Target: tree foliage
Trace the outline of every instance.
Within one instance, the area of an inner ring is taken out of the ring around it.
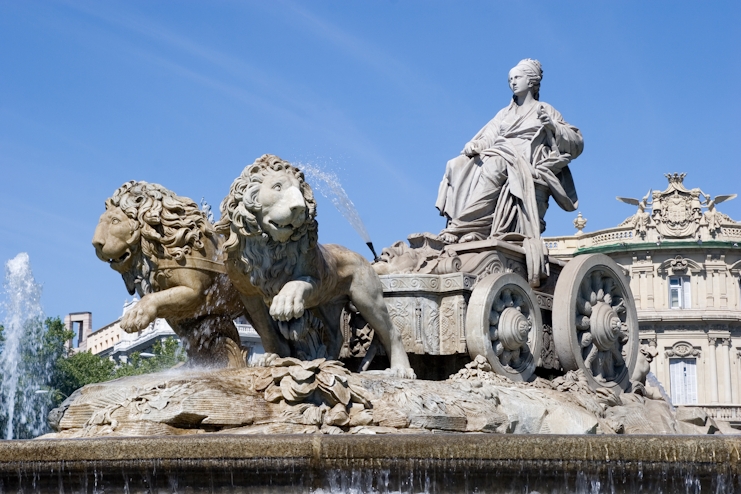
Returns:
[[[56,378],[53,388],[62,397],[68,396],[77,389],[88,384],[102,382],[121,377],[157,372],[168,369],[185,360],[185,356],[181,350],[177,338],[167,338],[154,343],[152,352],[153,356],[148,358],[142,357],[141,352],[135,352],[124,362],[117,364],[108,357],[104,357],[87,352],[78,352],[58,360],[56,367]]]
[[[79,352],[64,358],[59,359],[57,363],[56,381],[53,386],[59,397],[63,398],[69,395],[79,388],[87,384],[106,381],[112,379],[115,366],[115,363],[110,359],[98,356],[88,352]]]
[[[185,361],[185,356],[180,347],[178,340],[172,337],[154,342],[152,354],[155,356],[147,358],[142,357],[139,352],[135,352],[130,355],[127,362],[117,367],[114,371],[114,378],[158,372],[171,368]]]

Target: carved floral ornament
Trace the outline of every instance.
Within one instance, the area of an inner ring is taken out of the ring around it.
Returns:
[[[682,358],[691,357],[700,357],[701,352],[699,347],[693,347],[690,343],[681,341],[674,344],[670,349],[665,351],[665,357],[678,357]]]

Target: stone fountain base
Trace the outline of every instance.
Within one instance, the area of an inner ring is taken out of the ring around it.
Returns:
[[[79,390],[50,414],[50,423],[56,431],[44,438],[62,438],[208,434],[367,434],[455,432],[459,433],[516,434],[683,434],[712,433],[716,431],[711,418],[691,416],[681,422],[665,400],[653,400],[631,393],[616,395],[607,389],[591,390],[583,376],[573,372],[552,381],[537,379],[531,383],[515,383],[492,372],[483,358],[478,358],[445,381],[411,380],[391,377],[383,372],[351,373],[339,363],[322,359],[308,362],[287,358],[275,360],[270,367],[216,370],[182,369],[89,385]]]
[[[321,359],[309,362],[288,358],[276,360],[271,366],[221,370],[177,369],[162,373],[130,377],[83,387],[50,414],[50,423],[56,432],[43,437],[56,438],[212,434],[381,434],[456,432],[461,433],[516,434],[711,434],[718,431],[711,419],[701,416],[674,413],[666,401],[649,399],[634,393],[613,394],[609,389],[591,390],[582,375],[571,372],[550,382],[540,378],[531,383],[516,383],[492,372],[482,357],[475,360],[445,381],[427,381],[395,378],[381,372],[351,373],[339,363]]]
[[[20,441],[0,441],[0,492],[239,492],[262,493],[287,492],[414,492],[439,493],[480,492],[503,493],[562,492],[699,492],[728,493],[741,491],[741,440],[734,437],[714,436],[572,436],[468,434],[401,434],[353,436],[313,435],[195,435],[187,437],[105,438]]]
[[[444,382],[393,378],[381,373],[352,374],[335,361],[278,359],[269,367],[216,370],[182,369],[85,386],[49,415],[56,432],[34,441],[0,441],[0,492],[38,491],[173,492],[427,492],[639,492],[738,492],[740,488],[741,438],[718,436],[681,436],[676,434],[715,432],[711,419],[690,415],[679,421],[666,402],[631,394],[614,395],[604,388],[592,392],[581,375],[572,373],[551,381],[538,379],[528,384],[514,383],[490,371],[485,361],[475,360]]]

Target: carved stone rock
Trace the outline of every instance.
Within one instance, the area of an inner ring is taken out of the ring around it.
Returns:
[[[412,380],[390,377],[388,372],[351,373],[338,362],[325,360],[303,361],[291,358],[277,359],[268,367],[213,370],[179,369],[161,373],[130,377],[84,386],[50,414],[50,423],[57,432],[43,437],[50,438],[200,434],[209,433],[261,434],[270,433],[374,434],[385,433],[419,433],[441,431],[465,433],[500,433],[607,434],[634,432],[673,434],[681,430],[666,402],[649,400],[632,394],[615,395],[608,389],[591,390],[584,376],[573,372],[552,382],[537,378],[533,383],[515,383],[491,371],[491,367],[482,356],[445,381]]]

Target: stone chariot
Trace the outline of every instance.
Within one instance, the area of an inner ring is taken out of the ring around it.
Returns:
[[[568,262],[552,258],[547,259],[547,276],[536,290],[527,283],[526,252],[518,240],[493,239],[445,245],[430,234],[410,235],[410,248],[397,244],[405,252],[399,257],[385,250],[377,271],[383,273],[385,263],[403,258],[417,262],[411,272],[380,275],[384,288],[384,296],[392,321],[401,333],[405,349],[410,354],[449,356],[468,355],[473,360],[482,355],[494,371],[515,381],[529,381],[540,367],[546,374],[563,371],[582,371],[592,388],[613,388],[615,392],[628,389],[639,351],[638,321],[634,300],[622,268],[607,256],[600,254],[581,255]]]

